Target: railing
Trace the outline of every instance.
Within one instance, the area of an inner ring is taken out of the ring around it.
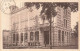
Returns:
[[[28,46],[40,46],[40,42],[28,42]]]
[[[51,25],[48,23],[44,23],[46,24],[40,24],[39,27],[43,27]]]

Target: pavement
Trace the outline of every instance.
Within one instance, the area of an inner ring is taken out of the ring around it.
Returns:
[[[11,46],[7,47],[7,46],[3,48],[5,49],[50,49],[49,45],[48,47],[37,47],[39,46],[35,47],[24,47],[20,46],[22,47],[18,46],[13,46],[9,47]],[[55,46],[53,47],[51,48],[53,49],[78,49],[78,46]]]

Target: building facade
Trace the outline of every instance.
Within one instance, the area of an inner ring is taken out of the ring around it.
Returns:
[[[46,46],[50,46],[50,32],[49,23],[47,19],[45,17],[45,20],[43,21],[40,14],[39,14],[38,10],[34,9],[34,10],[30,8],[28,9],[25,7],[24,7],[20,9],[16,9],[13,13],[12,11],[11,18],[11,31],[13,40],[12,38],[12,44],[18,46],[23,46],[24,48],[24,46],[28,47],[29,46],[34,46],[32,47],[36,46],[34,47],[38,46],[42,47]],[[58,6],[57,8],[56,6],[57,15],[53,18],[52,19],[52,23],[51,27],[52,25],[51,32],[51,40],[52,46],[67,46],[71,44],[70,41],[71,43],[71,9],[69,7],[66,9],[63,8]]]

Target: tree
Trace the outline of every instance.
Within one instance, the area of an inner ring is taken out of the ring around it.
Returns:
[[[40,3],[36,2],[38,3],[34,2],[28,2],[26,3],[25,1],[24,5],[28,8],[30,8],[34,6],[37,8],[35,9],[39,9],[40,7]]]
[[[50,26],[50,47],[52,50],[52,43],[51,40],[52,42],[51,35],[51,31],[52,25],[51,27],[52,21],[52,17],[55,17],[57,14],[55,10],[56,4],[52,3],[42,3],[42,7],[41,16],[44,12],[45,13],[46,17],[49,22]]]

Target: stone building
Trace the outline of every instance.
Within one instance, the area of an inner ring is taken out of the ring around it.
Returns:
[[[12,12],[11,17],[11,28],[12,36],[13,40],[12,38],[12,44],[14,45],[21,46],[25,47],[24,46],[28,47],[31,46],[37,46],[44,47],[46,44],[46,46],[50,46],[50,38],[49,34],[50,36],[49,31],[50,33],[49,28],[49,23],[47,19],[43,21],[41,18],[41,15],[39,13],[41,12],[37,12],[40,10],[36,10],[33,6],[33,9],[29,8],[28,10],[25,6],[20,9],[17,9]],[[53,20],[52,23],[52,29],[51,38],[52,46],[66,46],[70,45],[71,39],[70,40],[71,36],[71,9],[69,7],[66,9],[63,8],[58,6],[57,8],[56,6],[57,15],[53,18],[51,19]]]

